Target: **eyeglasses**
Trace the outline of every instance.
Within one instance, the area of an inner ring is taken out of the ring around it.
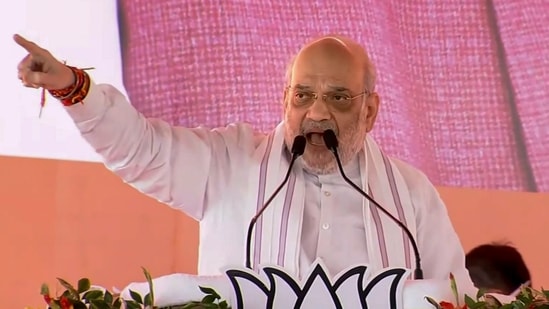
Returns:
[[[350,103],[355,99],[365,95],[367,96],[371,95],[369,91],[365,90],[365,91],[359,94],[352,96],[344,92],[337,91],[325,93],[320,96],[324,102],[330,105],[342,107],[346,106]],[[319,97],[318,93],[303,89],[288,86],[287,89],[291,91],[291,99],[293,104],[297,106],[304,106],[309,105],[315,102]]]

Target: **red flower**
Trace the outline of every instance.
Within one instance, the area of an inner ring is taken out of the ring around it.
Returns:
[[[71,303],[66,297],[62,296],[60,300],[60,304],[62,309],[70,309],[72,304]]]
[[[50,296],[46,294],[47,295],[43,295],[43,297],[46,303],[49,305],[51,304],[51,300],[52,300]]]
[[[443,308],[441,309],[467,309],[467,307],[468,306],[464,305],[461,307],[454,306],[453,304],[448,302],[443,301],[438,304]]]
[[[451,303],[442,301],[438,304],[444,309],[455,309],[454,305]]]

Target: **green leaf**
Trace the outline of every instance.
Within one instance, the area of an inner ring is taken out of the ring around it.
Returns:
[[[63,279],[59,278],[57,278],[57,279],[61,285],[67,289],[72,295],[79,299],[79,294],[77,290],[69,283]]]
[[[113,296],[110,292],[106,290],[104,295],[104,299],[106,303],[111,304],[113,303]]]
[[[116,299],[113,303],[113,309],[120,309],[122,306],[122,300],[120,298],[116,298]]]
[[[87,278],[83,278],[78,281],[78,290],[77,288],[78,293],[82,293],[87,291],[90,289],[91,285],[90,280]]]
[[[468,309],[486,309],[486,302],[482,301],[476,301],[469,296],[467,295],[464,296],[465,304],[466,304]]]
[[[79,300],[80,300],[80,299],[72,294],[69,290],[65,290],[62,294],[62,295],[60,296],[65,297],[69,299],[74,301]]]
[[[482,288],[480,288],[477,292],[476,297],[477,302],[479,300],[486,294],[486,290]]]
[[[134,291],[130,290],[129,291],[130,295],[133,300],[137,303],[139,304],[143,304],[143,300],[140,294]]]
[[[229,309],[228,304],[226,301],[222,301],[220,302],[219,303],[219,308],[222,309]]]
[[[144,305],[150,307],[152,307],[153,303],[152,302],[152,298],[150,293],[149,293],[145,295],[144,300]]]
[[[90,304],[92,309],[111,309],[109,304],[107,304],[104,300],[98,299],[96,300],[92,300]]]
[[[148,270],[143,267],[142,268],[144,274],[148,283],[149,289],[150,299],[151,305],[154,305],[155,301],[154,300],[154,292],[152,278]]]
[[[141,309],[141,308],[140,304],[136,303],[135,301],[125,300],[124,303],[126,307],[126,309]]]
[[[433,305],[436,309],[443,309],[439,304],[439,303],[432,298],[430,297],[425,297],[425,298],[429,304]]]
[[[528,304],[530,303],[530,299],[533,297],[531,291],[528,289],[524,289],[516,296],[517,300],[518,300],[526,304]]]
[[[471,296],[465,295],[464,300],[465,300],[465,304],[469,307],[474,307],[477,302],[470,297]]]
[[[90,302],[93,300],[101,299],[104,296],[103,291],[99,290],[92,290],[85,293],[82,298],[88,302]]]
[[[76,291],[76,290],[70,283],[65,280],[61,278],[57,278],[57,279],[62,286],[69,290],[73,290]]]
[[[451,289],[452,291],[458,307],[461,307],[460,302],[457,286],[457,284],[454,276],[451,272],[450,275],[450,279]]]
[[[212,295],[216,297],[216,299],[219,299],[220,297],[214,289],[207,287],[199,286],[200,292],[201,290],[204,294],[211,295]]]
[[[204,297],[203,298],[201,302],[203,304],[214,303],[217,299],[218,298],[214,295],[207,295]]]
[[[73,309],[88,309],[88,307],[81,301],[77,301],[73,303]]]
[[[43,283],[41,286],[41,295],[50,295],[49,287],[48,286],[46,283]]]

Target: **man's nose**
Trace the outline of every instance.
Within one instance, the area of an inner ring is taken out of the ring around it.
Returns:
[[[327,120],[331,118],[330,113],[328,107],[321,96],[320,96],[316,98],[316,99],[310,107],[307,114],[308,118],[315,121],[320,121]]]

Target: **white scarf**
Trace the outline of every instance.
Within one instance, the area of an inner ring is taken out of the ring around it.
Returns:
[[[290,273],[299,274],[299,261],[301,233],[305,195],[305,187],[303,169],[294,168],[287,185],[277,196],[259,219],[256,226],[252,243],[252,262],[255,270],[259,264],[283,266]],[[358,185],[388,211],[402,221],[416,236],[416,225],[414,212],[407,185],[394,163],[383,154],[372,138],[367,137],[363,149],[360,153],[360,167],[362,183]],[[386,267],[405,267],[412,270],[413,251],[407,236],[394,222],[367,200],[363,198],[363,213],[369,257],[370,275]],[[257,168],[250,171],[249,189],[259,193],[249,195],[254,199],[245,204],[257,206],[248,210],[250,218],[260,209],[284,178],[289,164],[288,153],[285,149],[284,136],[284,126],[282,122],[256,150],[253,159]]]

